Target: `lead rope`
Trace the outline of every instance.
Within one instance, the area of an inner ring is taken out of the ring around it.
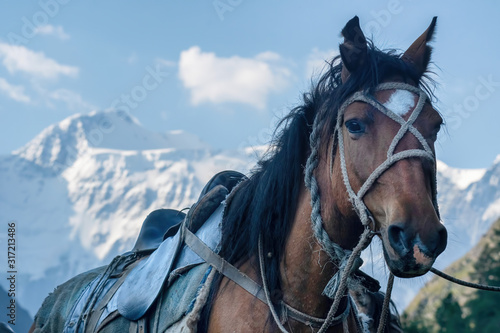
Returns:
[[[357,245],[353,250],[347,261],[345,268],[342,272],[340,282],[334,298],[334,302],[331,306],[324,324],[322,326],[317,333],[324,333],[328,329],[332,322],[333,317],[338,309],[340,302],[343,297],[346,290],[348,277],[355,260],[359,255],[362,250],[370,243],[373,233],[367,227],[360,238],[360,241]]]
[[[473,283],[465,281],[459,279],[449,275],[432,267],[430,270],[432,272],[440,277],[457,284],[471,288],[483,290],[490,291],[500,292],[500,287],[498,286],[490,286],[482,284]]]
[[[379,325],[377,332],[378,333],[383,333],[386,325],[387,319],[388,314],[390,313],[389,308],[391,295],[393,287],[394,279],[394,274],[390,273],[388,281],[388,283],[381,313]]]

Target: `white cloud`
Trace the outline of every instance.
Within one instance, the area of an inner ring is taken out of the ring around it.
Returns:
[[[314,76],[318,76],[323,72],[327,65],[327,61],[331,61],[335,56],[340,55],[338,50],[331,49],[324,51],[314,48],[309,55],[307,60],[306,67],[306,72],[305,74],[308,79]]]
[[[60,39],[61,40],[67,40],[71,37],[64,30],[62,26],[55,26],[47,24],[48,25],[42,25],[38,26],[34,29],[34,33],[40,35],[50,35]]]
[[[48,96],[50,100],[63,102],[69,110],[74,111],[89,111],[95,109],[96,107],[86,102],[79,94],[67,89],[57,89],[57,90],[50,92]]]
[[[29,103],[31,99],[24,92],[24,88],[23,86],[19,86],[13,85],[8,82],[3,78],[0,78],[0,90],[12,99],[18,101],[18,102]]]
[[[179,64],[179,76],[185,87],[191,91],[191,102],[195,105],[205,102],[217,103],[230,102],[236,102],[248,104],[260,109],[265,109],[268,93],[282,91],[287,85],[291,75],[288,69],[279,64],[281,59],[278,54],[271,52],[264,52],[253,58],[246,58],[235,56],[227,58],[217,57],[215,53],[202,52],[198,46],[194,46],[189,49],[181,52]]]
[[[35,77],[41,78],[52,79],[59,77],[60,75],[73,76],[77,76],[79,71],[78,67],[63,65],[59,64],[55,60],[48,58],[41,52],[35,52],[23,46],[13,45],[4,43],[0,43],[0,58],[3,64],[10,73],[23,72]]]

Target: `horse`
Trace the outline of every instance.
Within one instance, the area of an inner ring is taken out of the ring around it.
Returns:
[[[209,221],[215,215],[219,216],[220,239],[210,248],[201,242],[189,227],[181,227],[181,239],[203,259],[202,275],[195,283],[202,282],[189,309],[197,314],[176,328],[160,327],[165,316],[163,304],[172,296],[168,287],[172,274],[161,286],[152,306],[139,312],[135,325],[118,326],[128,321],[117,310],[100,325],[100,332],[138,331],[195,332],[349,332],[372,330],[363,321],[363,306],[351,295],[357,290],[365,290],[369,278],[358,270],[362,263],[360,254],[375,236],[381,239],[385,261],[393,277],[410,278],[426,274],[447,244],[447,232],[440,219],[437,203],[435,141],[443,120],[431,104],[428,69],[431,56],[430,46],[436,23],[435,17],[422,35],[403,53],[379,50],[364,36],[357,15],[342,28],[343,43],[339,47],[340,55],[328,62],[327,69],[304,96],[302,103],[290,111],[279,124],[269,148],[249,177],[241,177],[226,191],[220,192],[221,186],[215,186],[210,193],[217,192],[217,210],[211,209]],[[82,274],[83,287],[74,282],[61,286],[44,301],[46,312],[38,314],[30,332],[63,331],[64,315],[73,302],[84,294],[81,290],[108,267]],[[380,320],[379,331],[389,331],[393,325],[385,325],[390,294],[388,289]],[[148,259],[141,258],[131,274],[147,266]],[[150,278],[142,290],[146,295],[156,279]],[[169,240],[170,228],[152,258]],[[198,203],[187,215],[201,215]],[[141,283],[129,277],[129,288]],[[121,292],[116,291],[127,301],[128,291]],[[212,195],[204,202],[214,202]],[[199,265],[184,274],[190,275]],[[112,267],[127,266],[120,262]],[[157,277],[158,271],[147,271]],[[181,287],[187,290],[191,282]]]

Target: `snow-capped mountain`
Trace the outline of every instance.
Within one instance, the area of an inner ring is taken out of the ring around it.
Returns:
[[[452,168],[442,163],[438,164],[439,199],[441,210],[442,218],[448,230],[449,236],[448,248],[443,255],[447,264],[463,256],[471,247],[477,243],[483,234],[487,232],[493,221],[500,217],[500,154],[494,162],[492,166],[486,169],[461,170]]]
[[[250,150],[246,151],[217,152],[193,135],[180,131],[161,134],[148,131],[133,117],[123,112],[112,112],[96,112],[86,115],[75,115],[47,128],[25,146],[8,156],[0,157],[0,221],[16,221],[18,283],[19,299],[33,315],[47,294],[56,286],[72,276],[96,266],[106,264],[116,255],[131,249],[139,232],[142,222],[149,212],[159,208],[181,208],[191,207],[205,183],[217,172],[226,169],[234,169],[247,172],[256,160],[256,153]],[[0,238],[2,245],[7,237],[5,231],[1,229]]]
[[[148,130],[129,114],[119,111],[108,111],[73,116],[47,128],[23,147],[7,156],[0,156],[0,221],[15,221],[17,240],[18,299],[33,316],[46,295],[57,285],[77,274],[94,267],[108,263],[114,256],[131,249],[144,219],[150,211],[160,208],[187,208],[194,202],[205,183],[218,171],[229,169],[248,172],[262,151],[260,147],[239,151],[216,151],[192,134],[183,132],[155,133]],[[449,248],[437,263],[443,268],[467,251],[500,213],[500,157],[488,170],[464,170],[451,168],[442,163],[438,165],[439,194],[442,216],[450,232]],[[407,283],[396,287],[394,299],[402,299],[397,304],[404,307],[416,292],[415,283]],[[7,236],[5,227],[0,233],[0,243],[4,244]],[[0,265],[6,272],[6,260]],[[385,275],[376,273],[377,277],[383,279]]]

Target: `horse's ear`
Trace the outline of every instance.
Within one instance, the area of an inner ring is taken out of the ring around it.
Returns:
[[[359,18],[356,16],[349,21],[343,29],[341,33],[344,38],[344,42],[339,45],[340,53],[343,65],[341,74],[342,82],[345,82],[351,74],[361,67],[366,62],[367,54],[367,42],[359,24]]]
[[[437,17],[434,17],[430,25],[427,29],[407,50],[403,55],[402,58],[405,62],[412,64],[417,71],[420,76],[425,72],[430,61],[432,48],[427,44],[432,40],[436,25]]]

